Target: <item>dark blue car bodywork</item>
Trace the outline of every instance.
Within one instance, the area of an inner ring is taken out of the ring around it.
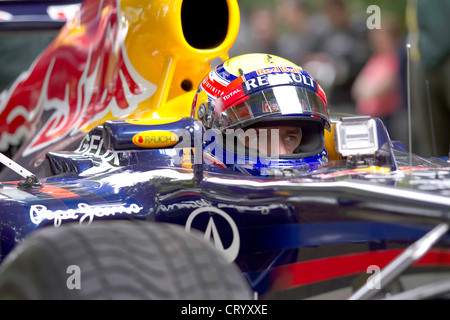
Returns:
[[[417,275],[418,285],[449,278],[450,264],[449,238],[446,234],[436,239],[437,243],[431,248],[419,242],[437,227],[448,222],[450,210],[450,163],[441,159],[426,159],[410,154],[391,140],[382,122],[376,119],[379,148],[373,157],[360,164],[345,159],[333,160],[316,171],[269,177],[252,177],[217,166],[202,157],[202,129],[200,123],[189,117],[163,124],[133,125],[124,121],[111,121],[97,127],[61,152],[48,152],[38,180],[24,180],[7,168],[3,169],[4,178],[0,190],[0,261],[2,261],[34,231],[60,227],[67,223],[85,225],[105,219],[133,219],[181,225],[188,232],[196,228],[231,262],[239,267],[253,291],[263,298],[347,298],[381,269],[393,270],[391,262],[405,254],[411,259],[400,260],[398,270],[406,271],[388,283],[398,285],[393,288],[378,288],[394,293],[410,288],[410,276]],[[175,133],[189,132],[193,138],[165,148],[140,148],[131,142],[137,133],[151,129]],[[3,24],[12,31],[28,29],[27,22],[18,20]],[[59,28],[62,23],[41,21],[42,29]],[[340,121],[337,115],[332,121]]]
[[[0,192],[1,253],[3,258],[35,228],[55,228],[67,222],[88,224],[95,220],[108,219],[137,219],[178,224],[184,226],[186,230],[197,229],[205,233],[205,239],[213,242],[229,261],[238,264],[253,290],[263,297],[305,298],[349,286],[359,277],[371,274],[370,267],[382,268],[411,244],[447,218],[450,205],[448,179],[450,172],[444,161],[438,161],[434,168],[427,162],[429,168],[416,166],[416,171],[401,170],[400,158],[408,154],[393,148],[382,123],[378,120],[379,133],[383,134],[384,156],[379,157],[389,171],[381,174],[371,167],[359,168],[333,163],[313,172],[285,177],[248,177],[208,163],[196,164],[192,161],[195,151],[186,158],[185,150],[176,147],[141,150],[126,145],[127,138],[134,127],[113,121],[92,130],[80,144],[76,151],[49,153],[46,160],[47,177],[34,186],[16,182],[4,182]],[[428,252],[423,261],[419,260],[411,271],[418,272],[441,270],[446,271],[449,266],[448,237],[443,237],[439,245]],[[199,124],[194,119],[182,118],[169,125],[172,132],[182,129],[199,130]],[[123,130],[111,130],[112,125]],[[152,126],[160,129],[165,124]]]

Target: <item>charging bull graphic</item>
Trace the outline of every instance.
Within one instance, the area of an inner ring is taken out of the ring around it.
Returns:
[[[200,50],[192,46],[184,31],[185,25],[190,21],[189,14],[198,3],[186,0],[154,1],[151,6],[136,0],[86,0],[81,5],[79,13],[66,23],[54,40],[33,63],[12,85],[9,89],[0,95],[0,151],[4,151],[10,145],[23,145],[13,159],[38,175],[46,152],[61,150],[78,144],[89,130],[109,119],[149,118],[170,115],[187,116],[194,94],[193,90],[210,67],[210,61],[218,56],[226,58],[229,49],[236,38],[239,25],[239,12],[235,1],[220,1],[228,6],[227,22],[218,33],[223,38],[210,40],[220,44]]]
[[[85,3],[81,8],[80,14],[64,27],[56,38],[28,70],[19,77],[8,92],[2,94],[0,102],[0,141],[3,148],[9,143],[16,144],[23,138],[28,138],[30,133],[32,138],[22,147],[21,156],[25,158],[35,153],[34,162],[42,157],[41,151],[47,151],[47,147],[71,137],[103,118],[109,113],[116,118],[128,115],[137,108],[138,104],[149,98],[155,91],[156,86],[139,76],[130,63],[124,50],[118,18],[118,10],[115,1],[91,1]]]

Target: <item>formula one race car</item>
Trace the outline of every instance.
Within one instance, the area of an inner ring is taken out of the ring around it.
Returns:
[[[251,299],[255,297],[266,299],[359,299],[382,298],[417,299],[446,298],[450,290],[450,254],[448,228],[450,205],[450,164],[445,158],[426,159],[410,153],[400,143],[392,142],[381,119],[331,114],[323,142],[327,159],[313,170],[273,170],[257,177],[228,169],[204,154],[206,128],[200,120],[189,116],[197,85],[210,68],[210,61],[218,57],[224,60],[237,35],[239,14],[236,1],[153,0],[150,5],[140,0],[84,0],[51,44],[0,98],[1,145],[23,142],[13,161],[1,155],[4,166],[0,196],[0,298],[26,299]],[[216,16],[215,29],[206,24],[198,16]]]

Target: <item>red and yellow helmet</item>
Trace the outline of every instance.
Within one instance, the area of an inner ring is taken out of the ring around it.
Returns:
[[[191,117],[201,121],[206,129],[213,129],[225,135],[231,130],[245,129],[270,125],[300,126],[303,134],[301,145],[291,154],[280,157],[292,160],[313,157],[317,160],[324,154],[324,128],[330,130],[328,111],[326,107],[326,95],[318,83],[306,72],[302,68],[283,58],[267,54],[254,53],[237,56],[225,61],[210,71],[200,84],[192,105]],[[229,146],[223,144],[224,150]]]
[[[290,117],[294,115],[318,118],[322,120],[325,128],[329,129],[329,119],[326,107],[326,95],[318,83],[300,67],[285,59],[274,55],[254,53],[238,56],[227,60],[210,71],[200,84],[194,99],[191,111],[191,117],[201,121],[206,128],[222,130],[228,128],[241,128],[270,117],[272,121],[276,118]]]

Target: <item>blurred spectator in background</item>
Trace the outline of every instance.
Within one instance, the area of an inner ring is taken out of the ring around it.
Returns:
[[[449,34],[450,26],[450,1],[410,0],[407,6],[408,37],[412,47],[411,52],[412,68],[411,91],[412,95],[411,99],[413,122],[413,152],[426,156],[448,156],[450,145],[450,38]]]
[[[275,55],[281,55],[278,49],[277,36],[277,27],[273,11],[273,7],[269,4],[260,4],[254,6],[247,12],[243,20],[242,18],[238,36],[234,46],[230,51],[230,56],[236,56],[247,53],[267,53]]]
[[[279,29],[278,44],[281,55],[291,61],[301,66],[307,56],[312,52],[316,52],[320,50],[320,46],[325,36],[328,29],[326,21],[322,15],[312,14],[306,4],[301,0],[278,0],[276,4],[275,12],[277,25]]]
[[[352,94],[356,102],[356,110],[358,114],[364,115],[368,115],[381,118],[390,132],[392,127],[395,125],[391,120],[393,115],[397,114],[404,107],[402,92],[400,73],[399,42],[399,27],[396,20],[385,11],[382,16],[381,28],[369,30],[368,40],[373,53],[357,77],[352,88]]]
[[[303,60],[302,65],[307,71],[328,89],[327,96],[329,99],[330,111],[355,113],[354,102],[351,95],[351,88],[354,80],[369,56],[369,50],[366,39],[367,31],[365,20],[363,19],[358,20],[352,16],[346,4],[343,0],[326,0],[322,8],[323,22],[325,29],[319,40],[319,46]]]
[[[274,19],[273,12],[270,7],[266,6],[260,6],[255,8],[249,13],[248,20],[252,34],[253,48],[256,52],[265,52],[270,53],[276,55],[278,54],[276,30],[276,25]]]
[[[249,10],[244,12],[238,37],[234,46],[230,51],[230,57],[250,52],[266,52],[284,57],[294,62],[302,67],[316,79],[326,91],[331,111],[340,112],[354,112],[354,102],[350,95],[351,86],[357,74],[368,57],[368,48],[365,37],[366,29],[365,20],[355,22],[346,6],[345,2],[341,0],[326,0],[319,11],[312,11],[306,0],[277,0],[271,3],[254,3]]]
[[[402,142],[407,134],[405,117],[395,111],[405,111],[404,83],[405,79],[401,74],[405,73],[403,60],[399,60],[399,45],[398,30],[392,21],[383,26],[386,30],[375,30],[369,34],[366,10],[351,11],[348,2],[341,0],[273,0],[263,5],[252,0],[253,9],[244,11],[237,43],[230,51],[230,56],[251,52],[268,52],[287,58],[301,66],[319,82],[326,92],[331,112],[346,113],[356,113],[356,103],[359,103],[358,112],[366,114],[378,115],[386,120],[397,120],[392,127],[401,132]],[[396,90],[389,93],[382,93],[387,88]],[[368,95],[372,95],[370,102],[372,106],[368,107]],[[389,13],[382,9],[381,18]],[[359,84],[354,84],[357,76],[360,75]],[[376,67],[379,63],[386,64],[381,67]],[[401,49],[405,57],[404,45]],[[388,95],[381,99],[379,95]],[[371,109],[378,109],[376,114]],[[376,102],[379,107],[373,107]],[[394,116],[387,119],[389,114]],[[366,71],[361,72],[364,66]],[[383,100],[389,101],[387,105]]]

